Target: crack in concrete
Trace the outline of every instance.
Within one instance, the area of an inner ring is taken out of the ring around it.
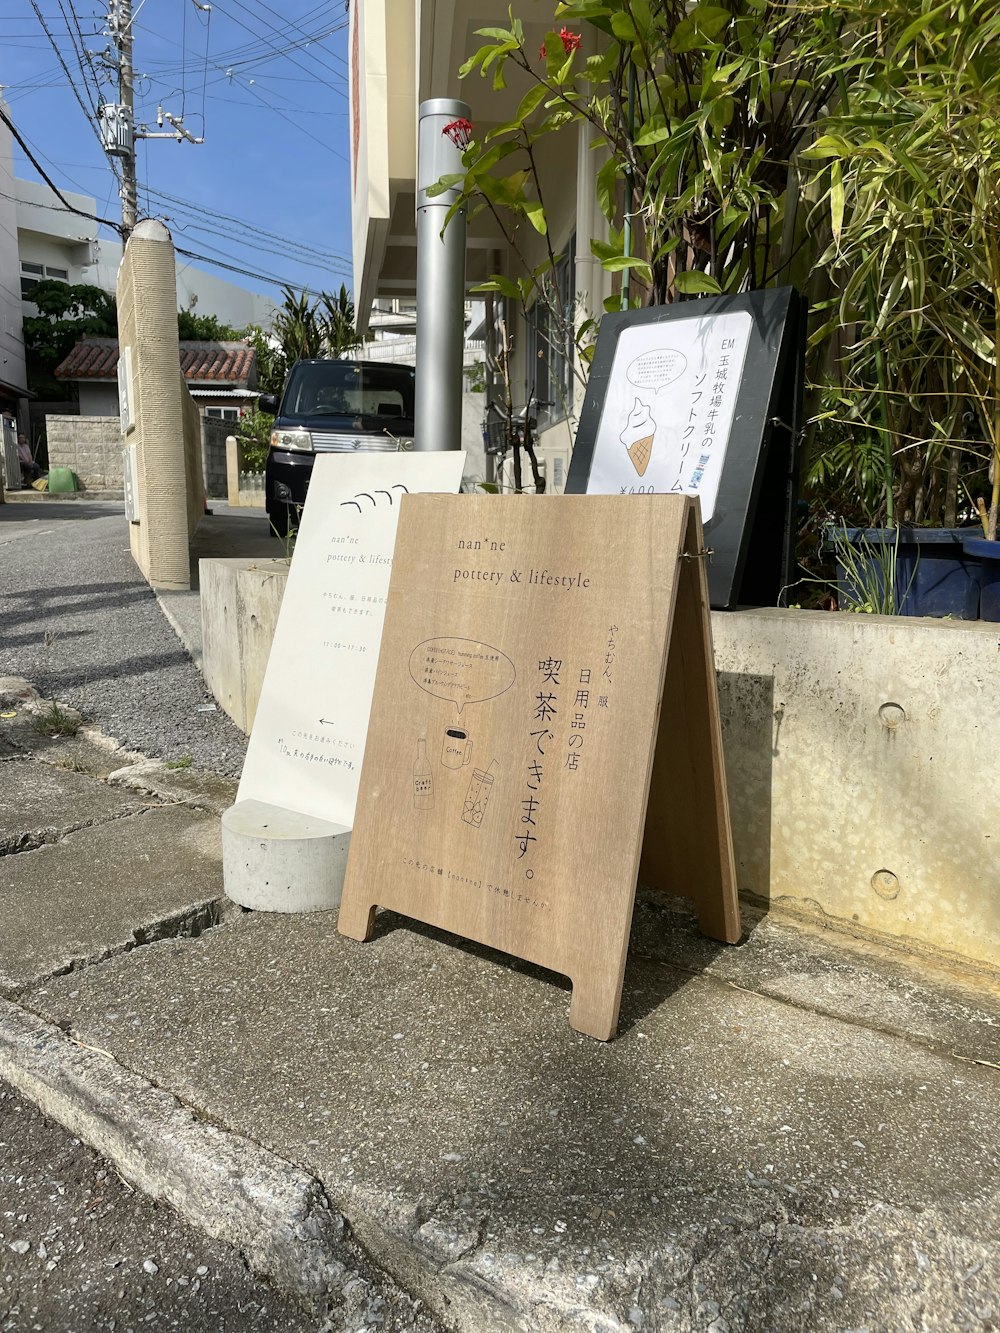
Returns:
[[[7,855],[18,855],[35,851],[47,846],[56,846],[72,835],[91,828],[99,827],[125,819],[143,815],[154,809],[162,808],[163,802],[150,803],[146,802],[103,815],[77,821],[59,828],[50,826],[0,838],[0,857]]]
[[[82,971],[133,951],[170,939],[194,939],[232,919],[227,900],[220,896],[181,910],[147,924],[134,927],[130,939],[120,941],[90,955],[76,957],[43,976],[33,978],[22,985],[0,992],[6,998],[16,1000],[21,1004],[25,994],[59,977]],[[24,1004],[25,1011],[43,1019],[41,1014]]]
[[[993,1063],[974,1054],[966,1054],[950,1049],[945,1043],[891,1025],[865,1021],[858,1017],[818,1003],[811,1003],[765,988],[745,986],[703,970],[664,960],[647,954],[632,954],[633,958],[668,969],[694,980],[746,993],[787,1006],[801,1012],[831,1019],[845,1025],[903,1041],[921,1051],[945,1059],[997,1068]]]

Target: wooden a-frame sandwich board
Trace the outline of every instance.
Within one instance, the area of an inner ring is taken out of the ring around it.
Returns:
[[[712,649],[702,532],[696,500],[681,496],[478,497],[419,494],[402,503],[364,763],[339,922],[342,934],[369,939],[378,905],[570,976],[573,986],[569,1018],[573,1028],[603,1040],[616,1032],[640,856],[644,882],[693,898],[705,934],[736,943],[740,928]]]

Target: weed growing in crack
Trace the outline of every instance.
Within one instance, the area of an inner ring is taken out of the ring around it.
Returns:
[[[81,724],[79,718],[63,710],[57,703],[53,703],[48,710],[37,718],[34,723],[34,729],[39,735],[51,737],[60,736],[75,736],[79,732]]]
[[[166,769],[185,769],[190,767],[193,761],[191,754],[186,754],[174,760],[167,761],[165,765]]]
[[[64,771],[80,773],[88,773],[89,771],[86,765],[72,757],[64,757],[59,759],[55,762],[54,767]]]

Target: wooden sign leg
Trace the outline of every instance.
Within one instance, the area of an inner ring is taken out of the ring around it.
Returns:
[[[569,1024],[574,1030],[602,1041],[610,1041],[615,1035],[617,1030],[624,972],[624,963],[616,973],[603,976],[599,974],[589,975],[578,981],[573,979],[571,1000],[569,1012]]]
[[[368,941],[372,936],[376,911],[376,906],[351,898],[344,897],[341,903],[337,926],[338,932],[350,938],[360,941]]]
[[[640,876],[652,885],[694,900],[703,934],[728,943],[736,943],[742,935],[728,805],[705,566],[702,527],[693,503],[689,511],[668,652],[668,659],[647,813]]]

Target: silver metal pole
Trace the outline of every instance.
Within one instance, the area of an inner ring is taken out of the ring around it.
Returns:
[[[444,132],[445,126],[459,119],[470,119],[471,109],[465,102],[449,99],[433,99],[420,104],[418,118],[417,199],[417,282],[415,448],[418,452],[461,449],[466,235],[465,210],[456,213],[442,236],[445,219],[459,192],[453,189],[429,198],[425,192],[444,175],[463,172],[461,148]]]

